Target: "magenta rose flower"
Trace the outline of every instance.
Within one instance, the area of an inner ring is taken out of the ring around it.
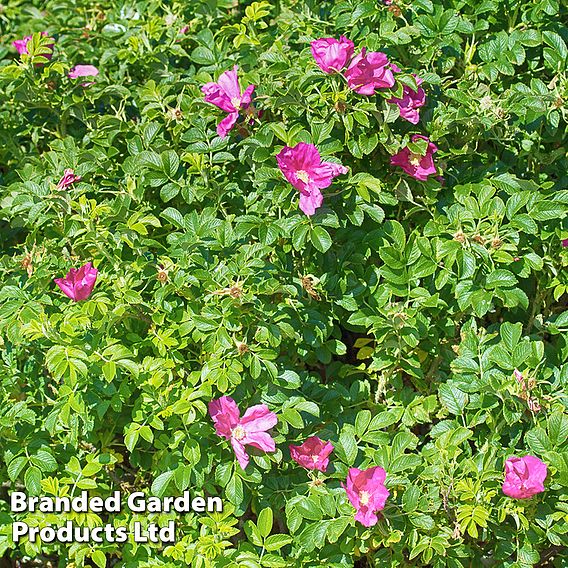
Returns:
[[[419,86],[423,83],[422,79],[413,74],[415,80],[418,87],[416,91],[407,85],[403,85],[403,93],[401,98],[394,97],[388,100],[387,103],[396,104],[399,108],[400,116],[413,124],[417,124],[419,120],[419,111],[418,109],[424,106],[426,102],[426,97],[424,89]],[[401,71],[395,64],[391,64],[392,70],[397,73]]]
[[[334,448],[330,441],[326,442],[315,436],[307,438],[300,446],[291,445],[289,446],[291,458],[303,467],[310,470],[317,470],[325,472],[329,464],[329,456]]]
[[[561,242],[562,247],[566,248],[567,246],[568,248],[568,239],[563,239]]]
[[[255,87],[255,85],[251,85],[242,93],[240,88],[237,71],[239,66],[235,65],[233,70],[227,71],[221,74],[217,83],[211,82],[204,85],[201,89],[205,96],[205,101],[215,105],[224,111],[229,114],[217,125],[217,132],[220,137],[224,138],[235,125],[239,116],[240,111],[248,109],[250,105]]]
[[[345,489],[349,500],[356,510],[355,519],[365,526],[368,527],[375,525],[378,521],[376,513],[384,508],[389,493],[384,484],[386,477],[386,471],[382,468],[377,466],[364,470],[360,470],[356,468],[350,468],[347,477],[346,484],[342,484],[343,488]]]
[[[79,77],[93,76],[97,76],[99,73],[99,69],[92,65],[84,65],[80,64],[73,67],[68,74],[68,78],[75,79]]]
[[[33,36],[29,35],[20,40],[16,40],[12,42],[12,44],[20,55],[29,54],[27,46],[32,37]],[[41,55],[49,60],[51,60],[53,53],[54,44],[49,44],[47,47],[52,51]],[[47,37],[48,37],[48,33],[42,30],[41,35]]]
[[[343,36],[338,40],[331,38],[322,38],[311,42],[311,52],[317,64],[321,70],[328,74],[336,73],[343,70],[352,57],[354,52],[354,45],[352,41]]]
[[[244,446],[249,445],[267,452],[274,452],[276,448],[274,440],[267,431],[276,425],[278,420],[276,414],[270,411],[264,403],[249,408],[241,419],[239,409],[232,397],[224,396],[209,403],[209,413],[213,420],[217,435],[229,439],[241,468],[245,470],[249,462],[249,458]]]
[[[81,180],[81,176],[75,175],[74,170],[69,168],[65,169],[63,177],[59,181],[57,185],[57,189],[61,190],[65,189],[74,183]]]
[[[427,137],[420,135],[413,135],[412,142],[421,139],[428,141],[428,147],[424,156],[413,153],[407,146],[392,157],[391,158],[390,165],[399,166],[407,173],[416,179],[423,181],[427,180],[428,176],[436,173],[436,168],[433,159],[433,155],[437,150],[436,145],[429,141]]]
[[[394,75],[389,63],[387,56],[381,52],[367,52],[364,47],[360,54],[354,57],[345,73],[349,88],[359,94],[368,95],[373,95],[376,89],[381,89],[393,87],[395,83]]]
[[[91,261],[78,269],[71,268],[65,278],[60,278],[53,280],[56,284],[66,296],[76,302],[86,300],[91,294],[97,278],[98,270],[92,266]]]
[[[306,215],[311,216],[323,204],[323,196],[320,189],[329,187],[336,176],[347,173],[348,169],[341,165],[330,162],[322,162],[319,152],[314,145],[301,142],[293,147],[284,147],[276,157],[280,169],[286,178],[294,187],[300,191],[300,208]]]
[[[538,458],[530,455],[521,458],[515,457],[508,458],[505,463],[505,479],[502,488],[503,492],[508,496],[517,499],[526,499],[544,491],[544,481],[547,475],[547,465]]]

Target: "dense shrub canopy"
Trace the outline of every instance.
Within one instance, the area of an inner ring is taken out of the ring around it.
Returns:
[[[113,491],[220,496],[226,505],[222,514],[138,514],[125,511],[110,518],[115,526],[176,520],[177,544],[60,544],[12,540],[11,523],[100,525],[106,515],[11,514],[6,503],[0,504],[0,554],[46,566],[202,567],[371,566],[496,567],[567,566],[568,518],[567,310],[568,258],[566,119],[568,98],[566,10],[555,0],[420,0],[411,2],[291,0],[248,2],[223,0],[9,1],[0,7],[0,444],[3,493],[24,488],[29,495],[110,495]]]

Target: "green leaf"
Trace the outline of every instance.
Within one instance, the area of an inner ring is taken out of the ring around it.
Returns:
[[[174,470],[170,470],[165,472],[156,477],[152,484],[151,489],[152,494],[161,497],[165,494],[169,484],[172,479],[174,475]]]
[[[26,471],[24,478],[24,484],[27,490],[30,495],[39,495],[41,491],[41,482],[42,476],[41,472],[39,468],[34,466],[30,466]]]
[[[455,386],[448,383],[440,384],[439,391],[440,400],[450,412],[456,415],[461,415],[468,401],[468,395]]]
[[[271,508],[267,507],[262,510],[258,516],[257,523],[258,528],[261,536],[265,538],[269,536],[272,530],[273,522],[273,513]]]
[[[290,535],[280,534],[276,534],[268,537],[264,543],[265,549],[270,552],[281,549],[283,547],[291,543],[293,539]]]
[[[182,215],[176,208],[169,207],[160,213],[160,216],[170,223],[176,227],[181,229],[184,228],[184,220]]]
[[[39,450],[36,454],[30,457],[30,461],[44,472],[51,472],[56,470],[58,466],[56,460],[51,454],[44,450]]]
[[[179,157],[175,151],[170,150],[162,153],[161,155],[162,171],[170,178],[175,178],[180,165],[180,161]]]
[[[17,457],[10,462],[7,469],[8,476],[11,481],[15,481],[25,466],[28,462],[27,458],[23,456],[19,456],[21,457]]]
[[[544,429],[540,427],[536,427],[528,432],[525,437],[525,440],[529,447],[537,456],[543,454],[548,451],[552,449],[550,441]]]
[[[309,498],[303,499],[297,503],[296,503],[295,507],[299,514],[304,518],[311,520],[318,521],[322,519],[322,511],[321,506],[317,497],[312,495]]]
[[[230,502],[238,507],[241,504],[244,498],[244,491],[242,481],[238,475],[234,474],[230,480],[225,488],[225,493]]]
[[[355,422],[355,431],[358,437],[362,437],[367,429],[371,420],[371,412],[367,409],[360,411],[357,415]]]
[[[97,568],[105,568],[106,566],[106,557],[104,553],[100,550],[96,550],[91,554],[91,558],[94,563],[99,567]]]
[[[325,228],[320,226],[316,226],[311,229],[310,233],[310,237],[311,241],[314,246],[319,252],[324,253],[331,247],[332,243],[331,237],[328,232]]]
[[[345,463],[345,464],[350,466],[354,464],[356,458],[358,453],[358,447],[354,434],[348,431],[343,431],[340,435],[336,450],[338,455]]]

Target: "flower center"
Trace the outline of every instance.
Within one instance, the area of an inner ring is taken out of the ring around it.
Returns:
[[[241,105],[241,100],[239,97],[235,97],[231,99],[231,103],[232,105],[235,109],[239,109]]]
[[[316,464],[319,460],[319,456],[317,455],[312,455],[311,458],[314,464]]]
[[[412,153],[410,153],[409,158],[409,163],[414,166],[419,166],[421,162],[422,156],[418,154]]]
[[[310,180],[310,178],[308,174],[305,170],[298,170],[296,173],[296,178],[300,180],[307,184]]]
[[[244,429],[240,424],[233,429],[231,433],[233,438],[234,438],[239,441],[243,439],[245,437],[246,433]]]
[[[364,506],[368,504],[370,500],[370,496],[369,492],[365,491],[361,491],[359,494],[359,498],[360,504]]]

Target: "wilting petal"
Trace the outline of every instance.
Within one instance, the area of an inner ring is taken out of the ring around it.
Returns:
[[[75,290],[71,282],[70,282],[65,278],[58,278],[54,280],[56,285],[60,288],[62,292],[72,300],[76,301]]]
[[[315,189],[308,193],[300,193],[299,208],[308,216],[312,216],[315,212],[323,203],[323,195],[319,189]]]
[[[246,108],[250,105],[255,88],[255,85],[249,85],[244,92],[241,98],[241,108]]]
[[[378,523],[378,518],[376,514],[372,512],[369,508],[365,507],[358,510],[355,515],[355,520],[359,521],[363,526],[368,527],[373,526]]]
[[[68,77],[73,79],[75,78],[89,76],[96,76],[99,74],[99,70],[95,66],[91,65],[77,65],[72,68],[68,74]]]
[[[247,453],[243,444],[239,441],[231,437],[231,444],[237,458],[238,462],[244,471],[248,465],[249,461],[249,457]]]
[[[217,133],[221,138],[225,138],[230,130],[234,127],[237,121],[239,116],[238,112],[232,112],[225,117],[217,126]]]

